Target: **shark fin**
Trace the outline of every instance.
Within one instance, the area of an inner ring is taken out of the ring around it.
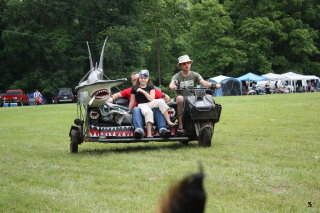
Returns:
[[[106,42],[108,38],[107,36],[106,39],[104,41],[103,47],[101,51],[99,64],[98,69],[102,71],[103,71],[103,65],[104,51]]]
[[[90,71],[92,71],[94,69],[93,64],[91,53],[88,41],[87,44],[89,55],[90,67]]]

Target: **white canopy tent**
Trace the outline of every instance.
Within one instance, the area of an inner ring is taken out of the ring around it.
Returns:
[[[221,75],[218,76],[210,78],[210,80],[212,80],[218,83],[219,83],[223,80],[227,78],[232,78],[227,76]]]
[[[280,75],[283,76],[285,78],[287,78],[294,81],[298,80],[302,80],[306,79],[304,75],[299,74],[292,72],[288,72]]]
[[[303,75],[292,72],[288,72],[280,75],[284,77],[284,78],[288,78],[284,80],[288,82],[288,84],[289,84],[295,88],[297,88],[297,81],[301,81],[301,86],[305,86],[304,87],[307,85],[306,81],[309,80],[315,80],[319,81],[319,77],[312,75]]]
[[[320,80],[320,78],[314,75],[305,75],[305,79],[308,80]]]
[[[280,74],[269,73],[267,74],[261,75],[263,76],[267,78],[267,79],[272,81],[285,80],[289,80],[289,78]]]

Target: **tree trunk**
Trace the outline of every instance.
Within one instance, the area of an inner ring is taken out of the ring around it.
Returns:
[[[159,86],[161,86],[161,77],[160,62],[160,33],[158,28],[157,33],[157,64],[158,76]]]

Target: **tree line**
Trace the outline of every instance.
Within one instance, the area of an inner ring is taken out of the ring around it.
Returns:
[[[104,72],[110,79],[128,77],[131,72],[149,68],[155,85],[167,88],[173,74],[177,72],[177,57],[187,53],[194,62],[192,68],[206,78],[222,75],[237,77],[249,72],[258,74],[294,72],[320,76],[319,34],[320,2],[316,0],[144,0],[66,0],[0,0],[0,93],[10,88],[20,88],[30,92],[37,88],[45,94],[52,95],[58,87],[75,87],[79,81],[89,70],[88,54],[86,40],[89,43],[94,60],[98,62],[103,41],[108,35],[108,40],[105,51]]]

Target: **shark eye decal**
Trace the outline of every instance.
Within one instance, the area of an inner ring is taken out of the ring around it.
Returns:
[[[102,90],[98,90],[93,93],[92,97],[95,97],[95,99],[106,99],[109,95],[110,94],[109,90],[105,89],[100,89]]]
[[[98,111],[96,110],[91,110],[89,114],[90,118],[93,119],[98,119],[100,115]]]
[[[175,108],[169,108],[168,113],[170,118],[173,118],[176,114],[176,113],[174,109]]]

